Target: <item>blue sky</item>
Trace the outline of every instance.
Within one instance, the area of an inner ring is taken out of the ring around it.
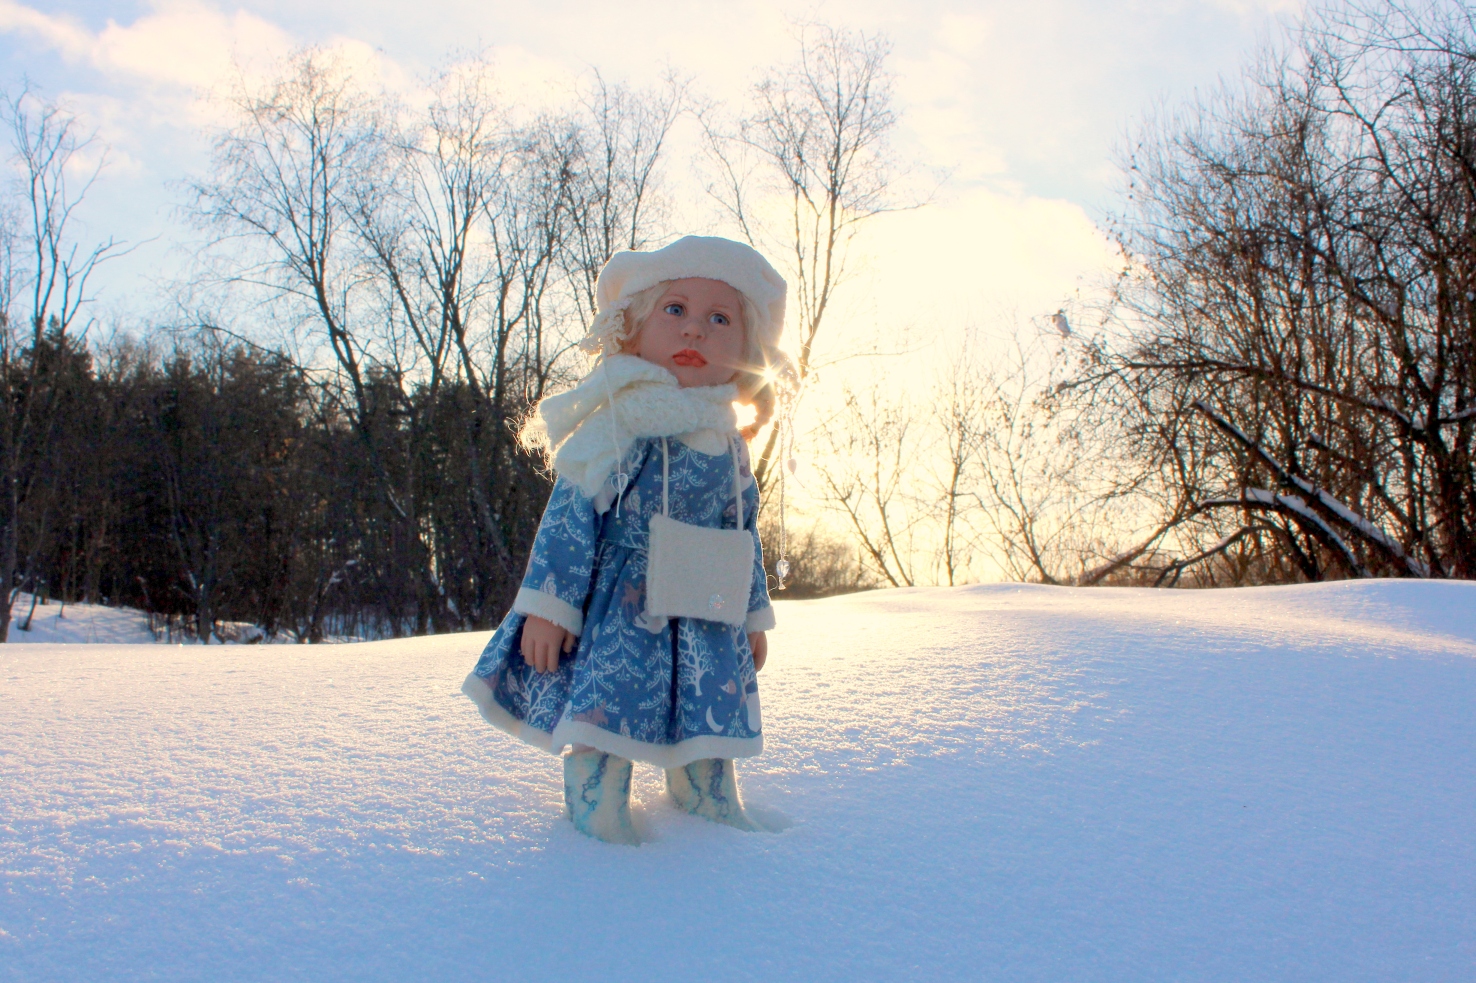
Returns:
[[[760,67],[791,55],[793,22],[810,18],[890,36],[902,119],[896,150],[923,172],[952,175],[931,208],[896,218],[868,247],[877,275],[869,315],[883,320],[915,307],[907,298],[919,278],[933,277],[931,313],[987,303],[1034,313],[1112,260],[1093,225],[1113,203],[1112,148],[1152,104],[1179,101],[1236,74],[1253,46],[1298,9],[1292,0],[958,2],[946,0],[801,4],[752,0],[723,3],[676,2],[392,3],[376,0],[220,4],[202,0],[114,3],[0,1],[0,83],[13,89],[23,77],[82,112],[113,152],[87,214],[91,231],[133,241],[153,240],[107,274],[106,299],[117,309],[141,310],[152,302],[145,274],[168,269],[186,232],[176,217],[183,179],[203,166],[215,113],[201,96],[230,76],[232,59],[258,64],[303,43],[350,49],[407,85],[456,53],[486,47],[532,94],[556,91],[596,66],[607,76],[646,84],[670,64],[714,99],[738,101]]]

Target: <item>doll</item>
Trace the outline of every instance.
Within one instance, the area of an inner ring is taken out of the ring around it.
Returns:
[[[767,658],[766,632],[774,626],[757,529],[758,494],[745,443],[774,413],[777,383],[790,364],[779,348],[786,284],[769,263],[748,245],[720,238],[688,236],[656,251],[622,251],[608,261],[597,282],[598,313],[581,347],[598,358],[591,372],[571,390],[542,400],[523,432],[524,444],[547,452],[557,477],[516,600],[462,687],[490,724],[562,757],[567,816],[582,833],[610,842],[637,844],[628,809],[633,760],[664,767],[668,791],[679,808],[743,830],[756,829],[739,800],[733,761],[762,751],[761,717],[756,674]],[[757,419],[739,434],[733,402],[754,404]]]

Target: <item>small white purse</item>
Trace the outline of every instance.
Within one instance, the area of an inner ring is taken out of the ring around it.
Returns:
[[[667,439],[663,437],[663,494],[661,514],[652,516],[649,523],[646,613],[649,618],[690,617],[742,626],[746,620],[752,582],[755,551],[752,533],[742,528],[743,504],[737,452],[730,439],[729,445],[734,465],[734,492],[737,505],[738,529],[712,529],[681,522],[669,516],[669,457]]]

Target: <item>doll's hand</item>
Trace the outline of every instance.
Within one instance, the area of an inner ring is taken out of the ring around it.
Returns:
[[[560,626],[540,617],[528,615],[523,627],[521,641],[521,653],[525,661],[538,672],[552,672],[557,670],[561,653],[569,653],[575,645],[576,636]]]
[[[766,632],[761,632],[748,633],[748,639],[752,653],[755,671],[761,670],[765,664],[767,653],[767,645]]]

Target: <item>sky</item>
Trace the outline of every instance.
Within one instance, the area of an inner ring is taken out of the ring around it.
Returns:
[[[210,128],[222,119],[211,98],[238,70],[261,71],[298,45],[335,47],[382,75],[392,87],[407,88],[453,57],[484,48],[528,99],[561,98],[592,71],[639,86],[653,83],[669,68],[692,79],[696,92],[738,105],[762,68],[793,57],[795,24],[813,20],[884,35],[892,41],[899,125],[893,147],[927,206],[876,219],[857,244],[860,274],[841,300],[840,315],[885,336],[893,330],[926,333],[1010,312],[1026,320],[1048,314],[1106,275],[1119,261],[1098,228],[1116,201],[1113,149],[1152,106],[1181,101],[1236,75],[1251,49],[1297,11],[1296,0],[1102,0],[851,2],[593,2],[574,0],[509,3],[254,0],[239,5],[190,0],[0,2],[0,84],[13,92],[24,80],[78,112],[108,148],[108,163],[83,214],[87,234],[136,243],[133,254],[102,271],[97,314],[146,320],[167,305],[168,277],[193,250],[192,234],[180,218],[186,181],[207,165]]]

